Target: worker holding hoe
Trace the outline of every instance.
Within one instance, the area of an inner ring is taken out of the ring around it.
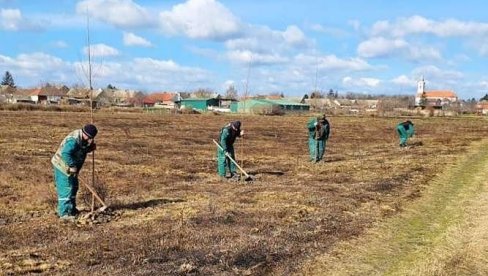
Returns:
[[[323,158],[325,153],[326,145],[330,132],[330,125],[325,115],[320,116],[316,118],[312,118],[308,123],[307,126],[309,133],[309,145],[310,161],[315,163],[321,161]]]
[[[241,128],[241,121],[233,121],[228,124],[221,129],[218,144],[219,142],[220,146],[217,151],[218,173],[219,177],[226,177],[236,181],[240,179],[240,175],[236,173],[236,166],[226,155],[228,154],[235,162],[235,154],[233,145],[237,137],[241,137],[245,132],[239,128]],[[227,176],[226,174],[227,169],[231,175]]]
[[[65,137],[55,154],[51,160],[54,171],[54,177],[58,200],[57,213],[61,219],[73,221],[78,213],[76,206],[76,196],[79,185],[78,176],[88,153],[96,150],[96,146],[94,139],[98,131],[95,125],[91,124],[87,124],[82,128],[73,131]]]
[[[407,121],[399,123],[396,128],[398,134],[400,139],[400,147],[406,147],[408,138],[412,137],[414,134],[415,133],[414,128],[414,124],[409,120],[407,120]]]

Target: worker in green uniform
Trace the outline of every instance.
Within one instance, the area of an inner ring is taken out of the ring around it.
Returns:
[[[219,143],[222,149],[218,148],[217,152],[218,174],[221,177],[225,177],[230,178],[233,180],[239,180],[239,176],[236,171],[236,165],[225,155],[228,154],[232,159],[236,160],[235,158],[234,143],[237,137],[241,137],[243,134],[243,130],[241,130],[241,121],[233,121],[226,125],[221,129],[219,139]],[[231,174],[226,175],[227,170]]]
[[[407,120],[407,121],[399,123],[396,128],[398,134],[400,139],[400,147],[406,147],[408,138],[412,137],[413,136],[415,132],[414,128],[414,124],[409,120]]]
[[[309,133],[309,137],[308,141],[309,145],[310,161],[313,162],[318,162],[322,160],[325,154],[326,144],[329,137],[330,131],[330,126],[329,122],[326,118],[325,114],[315,118],[310,119],[307,126]]]
[[[76,196],[79,185],[78,176],[88,153],[96,150],[96,146],[94,139],[98,132],[97,128],[92,124],[87,124],[82,128],[73,131],[65,137],[51,160],[54,171],[54,177],[58,200],[57,213],[62,220],[74,220],[78,212],[76,205]]]

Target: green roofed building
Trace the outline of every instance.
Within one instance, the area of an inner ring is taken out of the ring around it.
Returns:
[[[181,99],[181,108],[190,108],[201,111],[208,111],[208,107],[211,106],[219,106],[219,100],[216,98],[187,98],[185,99]]]
[[[231,110],[234,112],[243,113],[266,114],[271,114],[277,112],[286,112],[284,113],[293,112],[308,112],[310,109],[310,105],[291,101],[284,99],[246,99],[248,100],[241,101],[237,103],[233,106],[231,104]]]

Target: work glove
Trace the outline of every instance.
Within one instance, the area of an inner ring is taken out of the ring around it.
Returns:
[[[243,136],[244,134],[244,130],[241,130],[240,132],[240,136]]]
[[[318,122],[314,122],[314,126],[317,126],[318,124]]]
[[[77,167],[69,167],[68,172],[69,175],[75,176],[78,172],[78,171]]]
[[[96,150],[96,143],[92,142],[94,143],[92,143],[88,146],[88,150],[86,151],[91,152]]]

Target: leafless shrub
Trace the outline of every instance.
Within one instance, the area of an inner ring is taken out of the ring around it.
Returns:
[[[43,105],[29,104],[17,103],[15,104],[0,104],[0,110],[17,111],[48,111],[71,112],[85,112],[89,110],[87,107],[74,106],[62,105]]]
[[[275,116],[280,116],[285,114],[285,113],[281,108],[279,105],[271,105],[273,106],[261,107],[256,107],[255,112],[260,115]]]
[[[200,114],[202,113],[198,111],[193,109],[194,108],[188,107],[183,107],[185,108],[178,109],[178,113],[181,114]]]

